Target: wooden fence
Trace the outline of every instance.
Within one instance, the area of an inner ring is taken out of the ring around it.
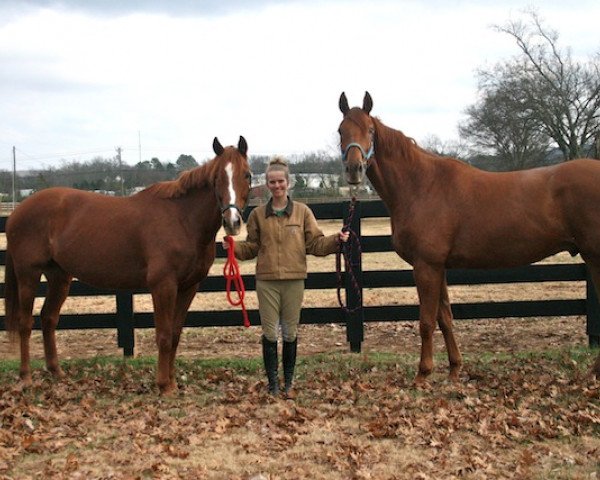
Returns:
[[[448,285],[470,285],[566,281],[587,281],[586,298],[563,300],[542,300],[452,304],[452,308],[455,319],[562,316],[586,315],[590,346],[600,346],[600,306],[584,264],[546,264],[507,269],[489,270],[448,270]],[[132,355],[134,350],[134,329],[154,327],[152,313],[133,311],[133,295],[148,293],[148,290],[120,291],[93,288],[74,280],[70,292],[70,296],[88,296],[107,295],[114,296],[116,304],[116,313],[62,314],[58,329],[117,328],[118,347],[122,347],[125,355]],[[350,314],[337,307],[307,308],[302,309],[301,324],[321,324],[340,323],[346,325],[347,339],[353,352],[359,352],[364,338],[364,322],[385,322],[418,319],[418,305],[360,306],[360,296],[345,273],[343,277],[347,306],[351,309],[359,307]],[[359,285],[374,288],[414,286],[412,270],[361,271],[361,253],[354,250],[352,263]],[[224,311],[189,311],[185,327],[241,326],[241,315],[237,308]],[[388,212],[381,201],[357,202],[352,227],[360,236],[361,218],[388,217]],[[348,218],[349,202],[310,204],[319,220]],[[306,289],[336,289],[337,279],[334,272],[309,273],[306,283]],[[363,253],[391,251],[390,237],[386,235],[361,237],[361,249]],[[224,277],[210,276],[199,289],[204,292],[217,292],[226,290]],[[243,275],[247,291],[256,289],[254,275]],[[260,325],[258,310],[248,310],[251,325]],[[0,222],[0,233],[5,231],[6,217],[1,217]],[[0,264],[4,266],[6,255],[5,251],[0,251]],[[44,296],[46,287],[43,282],[37,295]],[[217,246],[217,257],[225,257],[225,252]],[[40,320],[36,316],[34,328],[40,329]],[[4,330],[4,318],[0,316],[0,327]],[[0,283],[0,293],[4,296],[4,285]]]

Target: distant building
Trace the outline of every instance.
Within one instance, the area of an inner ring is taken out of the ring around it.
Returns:
[[[298,178],[302,178],[306,189],[334,188],[338,188],[340,181],[340,174],[318,173],[290,173],[290,189],[294,188]],[[254,174],[252,178],[252,187],[262,185],[266,185],[266,173]]]
[[[24,198],[30,196],[35,191],[32,189],[22,189],[18,190],[18,195],[20,198]]]

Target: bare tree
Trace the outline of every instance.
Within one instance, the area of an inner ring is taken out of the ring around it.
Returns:
[[[558,33],[545,27],[535,11],[529,11],[529,22],[518,20],[509,22],[503,26],[497,26],[496,29],[513,37],[522,54],[518,61],[523,68],[518,78],[526,104],[536,118],[547,135],[554,140],[563,154],[565,160],[580,157],[586,155],[584,148],[589,146],[600,133],[600,56],[597,54],[584,63],[573,60],[570,49],[561,49],[558,44]]]
[[[430,134],[423,138],[420,143],[421,147],[438,155],[459,158],[464,158],[468,156],[468,146],[459,140],[443,140],[438,136],[434,134]]]
[[[508,62],[495,66],[491,71],[479,71],[479,90],[480,98],[477,103],[468,107],[465,111],[467,119],[459,124],[459,132],[462,138],[469,142],[473,147],[475,154],[494,155],[498,160],[498,168],[502,170],[515,170],[527,168],[537,165],[541,162],[550,145],[550,138],[545,132],[542,124],[535,114],[534,110],[522,88],[520,76],[524,66],[519,62]]]

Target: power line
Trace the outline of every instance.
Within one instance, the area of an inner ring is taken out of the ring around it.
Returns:
[[[19,153],[26,155],[30,160],[36,160],[34,161],[53,159],[65,157],[71,157],[81,155],[89,155],[110,152],[114,149],[110,148],[99,148],[90,150],[71,152],[56,153],[40,154],[30,154],[18,148]]]

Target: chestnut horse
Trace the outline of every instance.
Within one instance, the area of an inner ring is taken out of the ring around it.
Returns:
[[[215,158],[203,165],[182,173],[177,180],[157,183],[130,197],[113,197],[67,188],[51,188],[38,192],[22,202],[8,219],[6,228],[7,244],[5,292],[6,314],[6,329],[14,339],[19,333],[21,354],[20,377],[25,384],[31,384],[29,341],[33,324],[32,308],[42,273],[47,278],[47,293],[41,312],[46,368],[58,377],[63,375],[58,362],[55,335],[60,310],[68,294],[72,277],[99,288],[131,289],[148,288],[152,296],[158,357],[157,384],[161,393],[168,394],[176,388],[174,369],[175,356],[186,314],[201,281],[206,277],[215,257],[215,237],[222,224],[228,235],[238,235],[242,222],[241,212],[248,199],[251,175],[247,158],[247,142],[241,136],[237,147],[223,147],[216,137],[213,143]]]
[[[445,274],[445,268],[496,268],[526,265],[562,251],[581,254],[587,264],[597,291],[600,284],[600,162],[588,159],[575,160],[553,166],[515,172],[495,173],[482,171],[455,159],[441,157],[426,151],[401,132],[388,127],[370,114],[373,105],[371,96],[366,91],[362,107],[349,108],[345,93],[340,94],[339,107],[344,116],[339,128],[342,156],[348,184],[361,184],[366,174],[390,212],[393,248],[399,256],[412,265],[419,299],[420,335],[422,340],[420,361],[415,383],[422,384],[433,369],[433,353],[432,336],[437,322],[442,332],[449,358],[451,380],[458,380],[462,357],[453,334],[452,317]],[[593,368],[595,374],[600,377],[600,354]]]

